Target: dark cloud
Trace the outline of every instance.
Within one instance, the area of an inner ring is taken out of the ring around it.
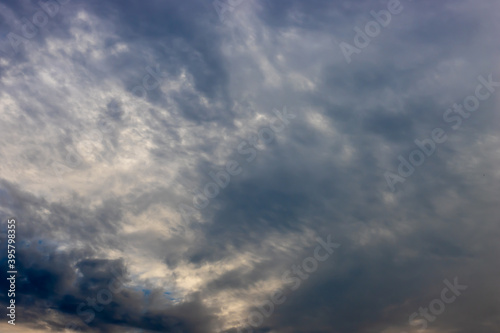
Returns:
[[[189,300],[180,305],[168,304],[161,290],[153,290],[147,299],[143,292],[124,285],[130,281],[123,260],[92,259],[95,253],[88,251],[75,251],[67,252],[57,251],[53,245],[45,245],[45,240],[33,243],[18,250],[18,266],[16,303],[22,305],[17,315],[34,328],[44,328],[48,322],[43,319],[51,316],[51,311],[58,311],[62,313],[62,317],[50,322],[51,328],[60,331],[73,322],[78,327],[86,327],[87,331],[110,332],[117,332],[123,327],[140,329],[157,332],[208,332],[212,325],[213,317],[210,313],[200,302],[196,295],[192,295]],[[1,272],[2,290],[8,290],[7,273]],[[99,299],[100,296],[107,306],[99,305],[95,309],[89,299]],[[6,294],[2,293],[1,303],[6,306],[9,300]],[[110,294],[111,300],[105,300]],[[80,308],[81,303],[86,306]]]

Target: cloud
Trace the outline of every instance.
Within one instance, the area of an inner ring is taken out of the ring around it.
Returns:
[[[281,276],[313,251],[316,238],[330,234],[342,247],[286,298],[254,332],[417,332],[418,321],[409,320],[410,315],[440,296],[444,280],[456,277],[469,288],[429,325],[428,332],[497,332],[499,325],[496,257],[498,253],[497,197],[499,172],[497,94],[492,94],[455,132],[443,118],[443,113],[475,91],[478,75],[500,81],[498,57],[498,4],[491,2],[456,1],[422,2],[400,0],[404,10],[348,64],[338,44],[343,41],[351,43],[358,28],[373,19],[369,12],[387,8],[387,1],[244,1],[228,10],[223,24],[211,1],[174,1],[69,1],[15,53],[7,34],[23,35],[23,25],[42,9],[36,1],[5,2],[1,5],[0,72],[0,214],[3,221],[16,217],[17,311],[16,328],[24,332],[61,331],[71,323],[90,332],[236,332],[277,289],[289,290]],[[437,127],[446,129],[449,138],[393,193],[383,177],[386,171],[397,172],[399,155],[406,156]],[[228,161],[237,161],[243,170],[213,197],[206,208],[194,208],[193,198],[211,181],[213,173],[225,169]],[[296,116],[268,145],[257,135],[284,108]],[[0,271],[2,307],[9,302],[6,270]],[[5,244],[8,228],[2,221],[0,239]],[[255,159],[249,162],[242,148],[255,151]],[[117,292],[109,290],[113,280],[123,287]],[[86,298],[102,300],[93,307]],[[2,264],[8,259],[3,249]]]

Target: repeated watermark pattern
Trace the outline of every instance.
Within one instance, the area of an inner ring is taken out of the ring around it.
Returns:
[[[168,76],[168,72],[161,72],[158,64],[157,63],[154,70],[151,66],[146,66],[145,69],[148,72],[143,77],[141,85],[137,85],[132,88],[132,93],[136,96],[142,98],[147,98],[147,91],[151,91],[157,89],[165,80]]]
[[[305,280],[309,279],[311,273],[316,272],[321,262],[325,262],[341,244],[332,242],[331,235],[327,235],[326,241],[319,237],[315,238],[319,245],[314,250],[313,255],[302,260],[301,264],[294,264],[281,275],[282,284],[292,291],[297,290]],[[245,325],[240,325],[237,331],[239,333],[253,333],[255,328],[259,327],[264,323],[265,319],[270,317],[274,313],[276,306],[284,303],[287,299],[283,290],[277,290],[271,294],[269,298],[248,315]]]
[[[276,290],[249,314],[244,323],[239,325],[237,332],[252,333],[263,325],[266,319],[271,317],[279,306],[286,302],[291,291],[296,291],[341,245],[332,241],[329,234],[326,239],[316,238],[317,244],[312,255],[291,266],[281,276],[282,285],[287,289]],[[355,33],[352,43],[342,41],[338,44],[347,64],[352,63],[354,54],[358,55],[364,49],[388,27],[395,17],[403,12],[404,8],[400,0],[389,0],[385,9],[369,11],[372,19],[366,23],[363,29],[357,26],[353,29]],[[436,126],[430,133],[429,137],[413,141],[416,147],[406,158],[399,154],[397,172],[385,171],[384,177],[390,190],[395,193],[397,183],[403,183],[431,156],[437,151],[438,145],[445,143],[449,136],[448,130]],[[195,190],[192,199],[192,205],[178,204],[178,210],[184,222],[188,222],[191,215],[210,206],[211,202],[228,186],[233,178],[243,173],[245,166],[233,159],[226,162],[222,170],[208,172],[211,181],[206,182],[199,190]],[[464,121],[470,117],[486,101],[494,94],[500,83],[493,80],[492,73],[487,78],[478,75],[478,83],[474,92],[463,99],[461,104],[455,103],[443,113],[442,119],[453,130],[458,130]],[[263,150],[275,141],[278,134],[283,132],[295,115],[289,114],[285,105],[282,111],[272,110],[275,116],[266,127],[261,127],[256,133],[238,144],[236,150],[246,163],[255,162],[259,151]],[[9,32],[6,37],[14,53],[21,51],[21,45],[29,45],[31,39],[35,38],[39,32],[60,10],[69,0],[38,1],[40,8],[30,19],[21,18],[20,33]],[[428,307],[422,307],[408,316],[408,324],[423,331],[440,316],[469,286],[458,283],[458,276],[451,283],[447,278],[443,282],[445,286],[438,297],[429,302]],[[106,287],[99,290],[92,297],[88,297],[77,306],[76,314],[86,326],[95,320],[96,314],[102,312],[113,300],[113,296],[124,289],[124,276],[111,267],[113,278]],[[130,90],[134,96],[145,99],[151,91],[160,88],[169,75],[161,71],[157,63],[155,67],[147,66],[141,82]],[[77,133],[84,139],[79,142],[81,147],[87,147],[95,156],[106,157],[95,149],[95,143],[102,143],[106,136],[115,130],[111,120],[102,118],[96,128],[86,133]],[[50,167],[61,182],[65,174],[81,166],[85,162],[81,151],[75,147],[67,150],[63,161],[51,161]],[[228,24],[230,16],[245,0],[215,0],[212,4],[222,24]],[[9,324],[15,325],[15,299],[11,299],[10,310],[11,320]],[[83,330],[78,323],[73,322],[66,325],[66,329],[77,331]],[[15,297],[15,276],[11,275],[9,281],[13,298]],[[9,259],[14,260],[15,249],[14,245],[9,245]],[[8,237],[15,239],[15,219]],[[418,84],[421,88],[426,85],[424,81]]]
[[[374,19],[366,23],[364,29],[362,29],[355,25],[354,29],[355,35],[353,39],[353,45],[343,41],[339,43],[339,46],[347,63],[351,64],[353,54],[360,54],[362,50],[366,48],[371,42],[375,38],[381,33],[382,29],[388,27],[392,20],[392,16],[400,14],[404,8],[399,0],[390,0],[387,4],[387,10],[381,10],[377,12],[372,10],[370,14]]]
[[[446,306],[456,301],[457,297],[461,295],[461,291],[467,290],[468,286],[459,284],[458,277],[455,277],[452,284],[447,278],[443,281],[446,287],[442,289],[439,298],[435,298],[430,302],[428,307],[420,307],[418,311],[411,314],[408,321],[411,326],[419,326],[420,331],[428,328],[428,323],[436,320],[437,316],[441,315],[446,310]],[[405,331],[400,333],[406,333]]]
[[[448,137],[444,129],[437,127],[432,130],[430,137],[422,140],[416,139],[413,141],[418,148],[411,151],[407,159],[400,155],[398,157],[399,162],[397,174],[387,170],[384,175],[387,185],[392,192],[396,192],[396,183],[403,183],[415,172],[415,168],[421,166],[426,160],[429,157],[435,153],[437,144],[441,144],[447,141]],[[463,120],[469,118],[473,113],[479,109],[481,103],[489,99],[495,91],[497,87],[500,87],[500,82],[493,81],[492,74],[489,74],[487,79],[482,76],[477,77],[479,83],[476,87],[474,93],[465,97],[462,104],[455,103],[443,113],[443,119],[447,124],[451,124],[452,130],[458,130],[462,124]]]
[[[97,146],[105,141],[106,136],[110,135],[115,129],[110,116],[100,118],[97,122],[97,127],[88,132],[78,133],[83,139],[78,142],[80,149],[76,148],[76,146],[72,146],[67,149],[64,160],[62,161],[52,161],[50,165],[54,174],[60,183],[64,181],[64,175],[81,166],[84,162],[82,155],[89,155],[102,160],[106,160],[106,156],[102,151],[98,151]]]
[[[113,274],[113,278],[108,284],[107,288],[100,289],[95,295],[95,297],[87,297],[85,301],[80,303],[76,309],[76,313],[81,319],[87,325],[94,320],[97,312],[101,312],[104,310],[104,306],[110,304],[113,299],[113,295],[121,291],[124,286],[124,278],[122,272],[117,272],[115,268],[111,266],[111,273]],[[80,331],[81,327],[75,322],[71,322],[66,325],[66,329],[70,329]]]
[[[203,186],[202,190],[194,190],[195,194],[192,199],[192,206],[187,205],[182,203],[178,205],[178,211],[181,215],[187,224],[189,221],[189,216],[195,212],[207,208],[210,204],[211,200],[218,196],[224,188],[228,186],[232,177],[239,175],[244,171],[239,162],[235,160],[230,160],[225,163],[225,169],[217,172],[210,171],[209,175],[213,182],[208,182]],[[237,147],[237,151],[241,156],[245,156],[245,161],[249,163],[253,162],[257,156],[257,151],[262,149],[258,148],[260,143],[266,146],[270,145],[276,138],[277,134],[281,132],[290,124],[290,120],[297,116],[288,113],[286,105],[281,112],[276,109],[273,110],[275,117],[269,123],[269,127],[263,127],[258,130],[257,135],[252,135],[246,140],[241,141]]]
[[[14,32],[9,32],[6,37],[7,38],[14,53],[17,54],[20,50],[21,45],[26,46],[30,44],[30,40],[34,38],[38,35],[40,29],[46,26],[50,18],[53,18],[59,11],[61,6],[67,4],[70,0],[51,0],[47,1],[39,1],[38,4],[41,9],[35,12],[31,18],[32,19],[22,18],[20,26],[21,35]],[[7,53],[5,49],[3,53]]]
[[[105,142],[105,137],[112,133],[116,129],[110,116],[99,118],[97,123],[97,127],[86,133],[79,133],[83,139],[78,142],[80,149],[74,147],[68,148],[63,161],[52,161],[50,166],[60,183],[64,181],[64,175],[81,166],[85,160],[82,155],[87,155],[102,160],[109,161],[106,156],[102,151],[98,151],[97,146]],[[160,67],[157,63],[154,68],[150,66],[144,67],[147,73],[143,76],[141,84],[135,86],[130,90],[134,96],[145,99],[148,95],[148,91],[158,89],[168,76],[168,73],[160,71]],[[144,138],[142,133],[136,129],[132,131]],[[114,108],[120,107],[115,103]]]

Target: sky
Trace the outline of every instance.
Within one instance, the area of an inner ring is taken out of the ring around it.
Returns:
[[[18,333],[63,332],[124,333],[491,333],[500,331],[499,239],[500,149],[500,42],[499,0],[215,0],[107,0],[0,0],[0,320],[0,331]],[[15,256],[8,257],[9,239],[15,239]],[[15,260],[15,274],[9,273],[9,260]]]

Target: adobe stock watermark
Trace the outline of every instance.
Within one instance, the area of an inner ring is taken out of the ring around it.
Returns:
[[[447,305],[453,303],[462,293],[460,292],[465,290],[469,287],[465,285],[460,285],[458,281],[458,277],[455,277],[452,283],[446,279],[443,281],[446,286],[440,293],[440,297],[435,299],[430,302],[428,308],[419,307],[418,312],[412,313],[409,317],[409,324],[412,326],[419,326],[419,330],[420,329],[424,330],[428,328],[428,323],[436,320],[437,316],[441,315],[445,310]]]
[[[143,75],[142,84],[134,86],[131,91],[134,95],[140,98],[147,98],[147,91],[151,91],[157,89],[165,80],[168,76],[168,73],[164,72],[160,72],[159,63],[155,67],[156,71],[152,68],[150,66],[146,66],[145,69],[148,74]]]
[[[83,322],[87,325],[93,321],[96,315],[94,311],[100,312],[104,310],[104,305],[107,305],[111,303],[113,299],[113,294],[120,292],[123,288],[124,283],[123,276],[122,272],[117,272],[114,267],[111,267],[111,271],[113,278],[108,284],[107,288],[102,288],[96,293],[96,297],[87,297],[85,301],[80,303],[77,308],[76,311],[77,314]],[[73,322],[66,325],[66,329],[70,329],[78,331],[81,331],[81,327]]]
[[[381,10],[377,12],[371,10],[370,15],[375,19],[366,23],[363,30],[357,26],[354,27],[355,35],[353,41],[354,46],[343,41],[338,44],[344,56],[347,63],[350,64],[352,60],[351,58],[353,54],[358,54],[369,45],[373,38],[375,38],[381,33],[382,29],[388,27],[392,20],[392,16],[400,14],[404,8],[399,0],[389,0],[387,4],[387,10]]]
[[[113,132],[115,128],[110,119],[110,117],[102,117],[97,122],[97,128],[91,130],[82,134],[83,139],[78,143],[85,152],[95,157],[105,159],[103,154],[97,151],[96,146],[104,141],[105,136]],[[72,170],[78,168],[84,161],[82,155],[85,155],[75,147],[73,147],[67,150],[64,161],[63,162],[53,161],[50,165],[59,182],[63,182],[63,176]]]
[[[225,163],[225,168],[217,172],[211,171],[208,173],[213,182],[208,182],[203,186],[202,190],[194,190],[194,195],[192,199],[192,207],[186,204],[178,204],[178,210],[186,223],[189,223],[189,212],[193,213],[198,210],[202,210],[208,207],[211,200],[218,196],[222,189],[226,188],[234,176],[240,175],[243,171],[242,165],[235,160],[230,160]],[[257,134],[253,135],[246,140],[241,141],[237,148],[239,154],[246,157],[244,160],[249,163],[253,162],[256,159],[258,150],[263,150],[275,140],[278,133],[282,132],[290,123],[290,120],[295,118],[296,116],[288,113],[285,105],[282,112],[276,109],[273,110],[275,117],[269,122],[269,126],[260,128]],[[261,142],[265,147],[259,148]]]
[[[11,47],[15,55],[19,52],[21,44],[27,46],[31,42],[28,40],[35,38],[38,34],[38,29],[44,27],[49,22],[49,18],[53,18],[59,11],[61,6],[67,4],[70,0],[50,0],[46,1],[37,1],[41,9],[34,13],[30,21],[26,17],[21,18],[21,35],[11,32],[7,33],[7,39],[9,40]],[[7,53],[4,49],[3,53]]]
[[[300,265],[295,264],[282,274],[281,279],[284,285],[290,288],[291,292],[297,290],[303,282],[309,278],[310,274],[314,273],[318,268],[320,262],[325,262],[334,252],[338,248],[342,245],[331,242],[331,235],[328,235],[325,241],[319,237],[315,239],[319,244],[315,249],[312,256],[303,259]],[[284,303],[287,299],[283,291],[277,290],[271,294],[269,298],[248,315],[245,325],[241,328],[236,329],[238,333],[252,333],[254,332],[253,328],[259,328],[264,322],[265,318],[269,318],[274,312],[276,306]]]
[[[427,158],[434,154],[437,144],[441,144],[447,141],[448,137],[445,130],[439,127],[432,129],[430,138],[421,140],[415,139],[414,142],[418,148],[411,151],[407,160],[401,155],[397,156],[400,163],[398,167],[398,174],[387,170],[384,174],[386,182],[392,192],[395,192],[397,183],[403,183],[415,172],[415,168],[420,166],[425,162]],[[478,77],[479,84],[477,85],[474,93],[464,98],[463,104],[454,103],[452,107],[446,110],[443,115],[443,120],[447,123],[452,123],[451,128],[455,130],[459,129],[462,123],[463,119],[468,119],[473,113],[479,109],[481,103],[489,99],[495,91],[495,88],[500,87],[500,82],[494,82],[491,73],[486,80],[482,75]]]

